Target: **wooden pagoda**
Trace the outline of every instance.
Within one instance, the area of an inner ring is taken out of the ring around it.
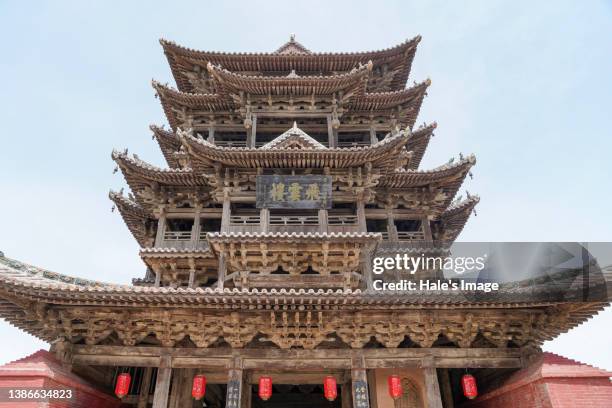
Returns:
[[[418,249],[454,242],[479,200],[475,195],[459,202],[454,198],[476,159],[470,155],[427,171],[418,167],[437,124],[414,126],[430,80],[405,87],[420,36],[385,50],[353,53],[312,53],[293,38],[273,53],[201,52],[161,40],[178,89],[153,81],[170,127],[150,126],[169,167],[159,168],[121,150],[111,153],[132,193],[110,192],[110,197],[139,245],[147,273],[126,286],[68,277],[6,258],[0,258],[0,315],[17,327],[52,344],[51,350],[71,371],[111,392],[120,373],[130,373],[132,381],[123,406],[151,407],[450,407],[464,401],[458,379],[469,368],[482,388],[527,363],[542,343],[580,323],[603,307],[603,303],[476,301],[434,293],[404,294],[373,291],[370,258],[375,247],[384,242],[404,243]],[[404,391],[395,404],[387,393],[387,377],[399,374]],[[195,374],[206,375],[206,394],[202,400],[194,401],[190,391]],[[340,392],[332,403],[324,399],[322,385],[325,376],[333,376]],[[261,377],[272,377],[273,395],[265,402],[256,394]]]

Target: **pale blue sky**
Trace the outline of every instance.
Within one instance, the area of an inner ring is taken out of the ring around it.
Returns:
[[[25,2],[0,0],[0,32],[2,36],[0,74],[2,78],[0,166],[1,198],[0,248],[6,255],[60,272],[105,281],[126,282],[145,271],[137,255],[138,247],[107,198],[107,190],[125,185],[120,175],[112,175],[111,149],[126,147],[151,163],[163,164],[162,157],[148,130],[148,125],[167,123],[149,82],[152,78],[175,85],[158,40],[161,36],[193,48],[228,51],[273,51],[295,33],[297,40],[314,51],[359,51],[390,47],[418,34],[422,36],[409,83],[431,77],[432,83],[418,122],[438,121],[438,128],[422,166],[437,166],[460,152],[477,154],[476,177],[465,184],[468,190],[482,197],[477,216],[471,220],[460,239],[467,241],[583,241],[612,240],[611,190],[612,164],[612,1],[511,1],[427,2],[399,1],[171,2],[57,1]],[[610,310],[545,347],[612,370],[612,358],[606,338],[611,334],[612,314]],[[44,345],[2,322],[0,328],[0,363],[19,357]]]

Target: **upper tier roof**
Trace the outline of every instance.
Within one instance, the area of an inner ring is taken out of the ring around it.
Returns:
[[[314,75],[325,75],[349,71],[359,65],[372,61],[375,70],[384,70],[391,73],[392,77],[389,83],[378,87],[371,87],[375,84],[370,84],[371,90],[385,91],[400,90],[405,87],[417,47],[422,37],[418,36],[388,49],[365,52],[335,53],[312,53],[294,39],[285,44],[274,53],[233,53],[209,51],[200,51],[180,46],[163,38],[160,42],[168,59],[173,75],[180,90],[187,92],[198,92],[189,77],[198,71],[206,71],[206,67],[209,63],[222,66],[230,71],[248,73],[257,73],[273,75],[286,75],[293,70],[299,74]]]
[[[205,167],[211,167],[217,163],[232,167],[247,168],[322,168],[326,167],[335,168],[345,168],[362,166],[369,163],[376,167],[394,169],[407,164],[411,155],[404,147],[408,140],[409,133],[402,131],[370,146],[346,148],[327,148],[323,149],[314,147],[296,148],[289,146],[285,148],[270,149],[234,147],[223,147],[215,145],[201,138],[195,137],[191,133],[178,130],[178,136],[189,155],[197,161],[203,163]]]
[[[365,92],[365,86],[373,65],[371,61],[356,67],[345,73],[334,74],[330,75],[302,76],[292,73],[285,76],[267,76],[245,75],[227,70],[218,65],[208,64],[207,68],[210,74],[218,84],[218,93],[238,93],[243,92],[255,95],[333,95],[340,92],[347,94],[361,94]]]
[[[431,83],[429,79],[413,86],[400,91],[390,92],[362,93],[363,78],[359,71],[349,75],[326,77],[325,81],[319,83],[311,78],[307,81],[303,78],[287,78],[281,79],[274,77],[248,77],[221,70],[220,75],[228,76],[230,85],[219,91],[235,93],[239,92],[238,87],[246,92],[255,91],[261,95],[265,95],[269,92],[274,95],[281,95],[284,91],[286,96],[299,94],[312,95],[305,91],[317,89],[321,92],[328,92],[334,89],[342,88],[346,100],[344,116],[355,114],[378,116],[395,116],[399,124],[411,128],[415,123],[428,88]],[[153,81],[153,85],[159,97],[167,119],[172,129],[177,129],[182,123],[178,113],[185,108],[200,115],[231,115],[243,108],[240,103],[226,94],[185,93]],[[322,96],[328,97],[331,101],[334,92]],[[300,115],[300,111],[296,111],[296,117]]]

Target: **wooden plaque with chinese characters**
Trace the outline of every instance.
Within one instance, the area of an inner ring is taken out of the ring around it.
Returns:
[[[289,209],[327,209],[331,208],[331,193],[332,187],[331,176],[317,175],[301,175],[297,176],[283,175],[260,175],[256,179],[257,199],[256,204],[258,208]]]

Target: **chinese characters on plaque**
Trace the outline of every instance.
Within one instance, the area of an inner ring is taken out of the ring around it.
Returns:
[[[257,197],[257,208],[296,209],[327,209],[331,208],[331,193],[332,187],[331,176],[317,175],[302,175],[298,176],[282,175],[262,175],[257,177],[256,183]]]
[[[241,393],[240,386],[240,380],[230,380],[227,385],[227,399],[226,408],[240,408]]]
[[[361,380],[353,381],[353,388],[354,408],[369,408],[368,388],[366,382]]]

